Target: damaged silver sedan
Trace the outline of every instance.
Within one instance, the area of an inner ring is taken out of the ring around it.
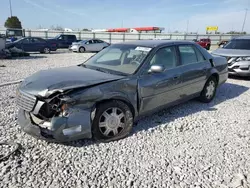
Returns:
[[[101,51],[80,65],[68,67],[51,69],[37,72],[24,80],[19,86],[17,90],[17,104],[19,107],[18,122],[22,129],[27,133],[38,138],[50,141],[63,142],[71,141],[86,138],[93,138],[100,141],[106,142],[120,139],[129,135],[132,129],[134,122],[138,121],[143,116],[151,114],[159,110],[198,97],[202,102],[209,103],[215,96],[217,88],[226,81],[228,76],[226,59],[222,57],[214,57],[201,47],[193,42],[181,41],[147,40],[136,41],[114,44]]]
[[[232,75],[244,77],[250,77],[250,37],[248,36],[242,36],[233,39],[230,41],[224,46],[212,52],[212,54],[222,56],[226,58],[228,62],[228,65],[229,75]]]

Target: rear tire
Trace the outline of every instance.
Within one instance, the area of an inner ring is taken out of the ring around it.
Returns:
[[[211,76],[207,81],[200,95],[199,100],[204,103],[208,103],[212,101],[214,98],[216,94],[217,88],[218,83],[216,78],[214,77],[216,76]]]
[[[206,49],[209,50],[210,50],[210,45],[207,45]]]
[[[39,53],[45,53],[46,54],[50,53],[50,48],[46,47]]]
[[[133,115],[129,107],[124,103],[120,101],[115,100],[111,101],[110,101],[99,104],[96,109],[96,113],[92,124],[92,130],[93,138],[98,141],[103,142],[108,142],[118,140],[128,136],[132,129],[133,125]]]
[[[84,47],[80,47],[79,50],[80,53],[84,53],[85,52],[85,48]]]

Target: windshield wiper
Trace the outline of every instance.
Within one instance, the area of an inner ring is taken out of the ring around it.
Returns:
[[[93,69],[101,72],[112,74],[108,71],[106,71],[100,68],[95,68]]]

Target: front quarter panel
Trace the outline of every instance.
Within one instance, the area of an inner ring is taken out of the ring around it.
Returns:
[[[132,106],[136,116],[137,114],[137,83],[137,79],[135,78],[125,78],[120,80],[106,83],[102,84],[92,87],[84,89],[80,89],[77,91],[72,92],[72,94],[70,94],[70,98],[73,98],[75,102],[75,106],[81,106],[81,108],[89,108],[93,107],[98,103],[107,100],[114,99],[126,101],[128,103]]]

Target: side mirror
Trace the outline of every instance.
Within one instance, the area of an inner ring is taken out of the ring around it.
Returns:
[[[164,67],[160,65],[152,65],[149,70],[148,72],[151,73],[159,73],[164,71]]]

